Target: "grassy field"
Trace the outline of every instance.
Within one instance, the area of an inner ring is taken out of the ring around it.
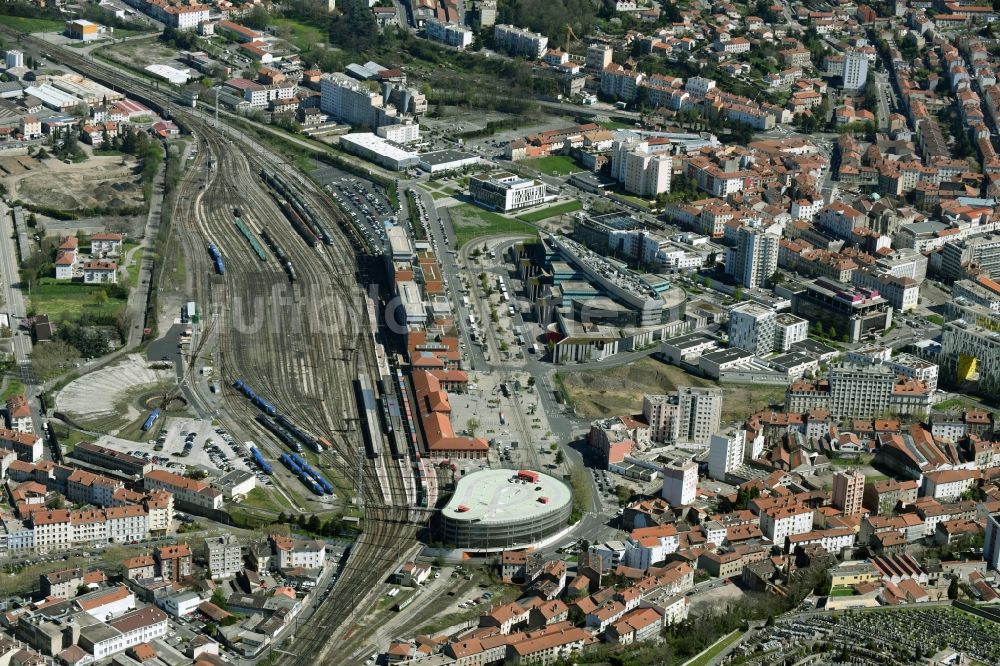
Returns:
[[[701,653],[684,664],[684,666],[703,666],[710,663],[721,653],[742,636],[742,632],[737,630],[725,636]]]
[[[564,175],[578,172],[583,170],[570,158],[560,155],[552,155],[544,157],[530,160],[523,163],[529,167],[536,169],[547,175]]]
[[[576,211],[582,209],[582,205],[578,200],[573,200],[543,209],[535,211],[518,216],[518,218],[526,222],[533,223],[555,216]]]
[[[615,121],[597,121],[596,124],[604,128],[609,130],[630,129],[634,129],[634,125],[629,124]]]
[[[301,51],[307,50],[316,44],[325,42],[323,31],[317,27],[302,23],[290,18],[278,17],[271,20],[278,28],[278,34],[283,35],[283,29],[287,29],[289,32],[288,40],[297,48]]]
[[[107,292],[107,288],[99,285],[86,285],[74,282],[58,282],[47,277],[30,289],[31,306],[34,312],[48,315],[51,321],[59,321],[64,315],[71,318],[76,318],[83,314],[99,316],[114,316],[124,308],[126,300],[110,298],[101,303],[94,295],[98,292]]]
[[[535,229],[520,221],[500,214],[484,210],[470,204],[463,204],[448,209],[456,234],[459,248],[470,241],[483,237],[502,234],[514,234],[535,235]]]
[[[621,366],[576,372],[562,372],[558,374],[558,383],[564,387],[579,415],[589,418],[614,414],[641,413],[643,394],[660,394],[675,390],[679,386],[708,387],[721,387],[723,395],[722,421],[742,420],[751,414],[766,408],[773,403],[784,403],[785,386],[749,384],[722,384],[686,373],[679,368],[648,358],[636,362]]]
[[[48,19],[0,15],[0,24],[8,26],[16,30],[27,33],[50,32],[60,32],[65,29],[65,24],[61,22]]]

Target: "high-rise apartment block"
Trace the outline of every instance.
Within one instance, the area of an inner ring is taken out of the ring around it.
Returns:
[[[610,45],[597,43],[589,45],[586,54],[586,60],[585,65],[587,69],[599,72],[603,71],[605,67],[611,64],[613,56],[613,50]]]
[[[850,472],[836,472],[833,477],[833,489],[832,502],[835,507],[841,509],[845,515],[854,515],[861,512],[864,492],[865,476],[861,472],[852,471]]]
[[[673,507],[688,505],[694,501],[697,495],[698,465],[692,461],[681,463],[672,463],[663,467],[663,483],[661,496]]]
[[[867,80],[868,66],[868,60],[866,55],[858,51],[850,51],[845,54],[844,59],[843,88],[847,90],[860,90],[864,88]]]
[[[614,142],[612,150],[612,177],[622,184],[626,191],[642,197],[652,198],[662,193],[669,192],[672,178],[672,159],[669,155],[652,151],[648,142],[632,139]]]
[[[650,440],[665,443],[688,442],[705,444],[719,428],[722,405],[722,393],[720,389],[710,388],[679,387],[676,392],[663,395],[648,395],[644,396],[643,414],[650,427]]]
[[[737,347],[758,355],[763,355],[771,353],[775,347],[776,324],[777,314],[774,310],[753,302],[745,302],[736,306],[730,311],[729,330],[729,342],[731,347]]]
[[[731,472],[741,465],[744,459],[745,437],[745,431],[741,429],[712,435],[710,444],[709,463],[709,475],[713,480],[724,481],[727,473]]]
[[[780,237],[759,227],[742,227],[738,234],[735,258],[734,275],[737,283],[748,288],[755,288],[764,286],[767,281],[777,270]]]

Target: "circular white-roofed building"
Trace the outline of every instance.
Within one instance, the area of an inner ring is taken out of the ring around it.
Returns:
[[[452,497],[440,513],[438,524],[442,540],[458,548],[506,548],[538,542],[566,528],[572,509],[572,495],[569,487],[558,479],[535,471],[499,469],[475,472],[460,479]]]

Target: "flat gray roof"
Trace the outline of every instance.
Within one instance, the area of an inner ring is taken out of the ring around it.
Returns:
[[[518,471],[507,469],[478,471],[461,478],[451,499],[441,512],[450,520],[498,524],[527,520],[544,513],[562,508],[571,501],[571,491],[567,485],[551,476],[539,473],[537,482],[523,481],[518,478]],[[547,498],[548,502],[539,501],[542,497]]]
[[[420,156],[421,161],[433,166],[463,160],[476,158],[477,156],[472,153],[468,153],[450,149],[435,151],[422,154]]]

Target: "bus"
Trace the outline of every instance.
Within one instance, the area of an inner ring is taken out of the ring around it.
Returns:
[[[469,308],[470,304],[470,302],[468,296],[463,296],[462,303],[465,308]]]
[[[468,322],[469,326],[473,327],[476,325],[476,321],[475,316],[474,314],[470,313],[468,317]]]

